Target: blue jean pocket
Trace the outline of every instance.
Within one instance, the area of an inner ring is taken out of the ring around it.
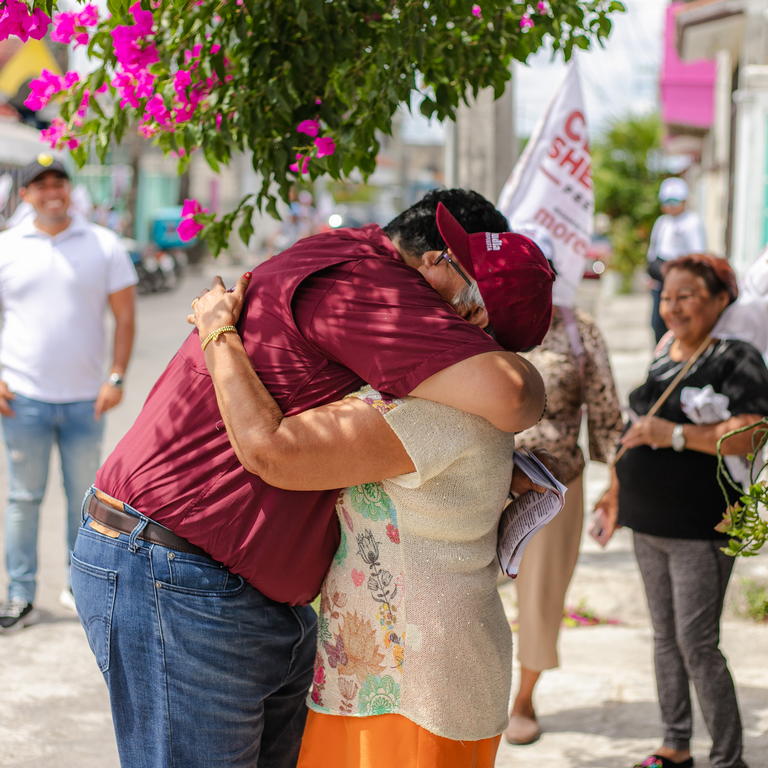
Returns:
[[[72,554],[71,559],[71,586],[76,599],[77,608],[90,647],[96,659],[100,671],[104,673],[109,669],[110,661],[111,630],[116,591],[117,572],[84,563]]]
[[[167,558],[168,572],[168,579],[158,579],[163,588],[192,595],[224,597],[240,594],[245,586],[245,581],[240,577],[230,572],[223,566],[213,561],[196,556],[175,552],[168,552]],[[159,575],[156,569],[155,573],[156,579]]]

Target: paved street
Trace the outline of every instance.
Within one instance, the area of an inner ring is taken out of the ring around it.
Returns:
[[[501,746],[497,768],[626,768],[657,745],[659,730],[651,663],[651,646],[647,615],[627,532],[622,531],[605,553],[586,538],[568,604],[581,605],[605,618],[617,619],[621,624],[563,630],[561,645],[562,668],[544,675],[538,700],[544,735],[537,744],[526,747]],[[77,620],[58,605],[57,598],[64,584],[62,500],[57,467],[52,475],[42,514],[40,607],[44,614],[43,622],[21,632],[0,637],[0,679],[4,685],[0,701],[0,768],[114,768],[118,766],[104,686]],[[758,625],[735,615],[743,577],[768,580],[768,555],[737,564],[723,629],[723,643],[737,681],[745,725],[748,762],[751,768],[768,768],[768,624]],[[206,275],[191,275],[175,293],[141,297],[136,352],[129,373],[125,404],[109,416],[106,450],[110,450],[134,418],[151,385],[189,329],[184,320],[189,300],[209,281]],[[614,366],[623,394],[642,379],[650,348],[646,296],[610,297],[602,286],[588,285],[585,302],[593,306],[611,347]],[[707,766],[708,741],[702,721],[697,719],[694,749],[698,766]],[[596,498],[607,475],[603,467],[590,465],[587,477],[588,501]],[[511,622],[515,620],[514,586],[510,582],[501,588]],[[243,269],[219,267],[229,282]],[[4,493],[4,468],[0,473]]]

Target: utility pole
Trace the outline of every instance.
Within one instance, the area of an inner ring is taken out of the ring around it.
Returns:
[[[517,159],[517,142],[514,121],[514,82],[510,80],[504,93],[499,99],[494,100],[493,89],[489,88],[479,92],[477,98],[471,101],[469,106],[462,104],[458,109],[456,121],[449,125],[447,130],[445,162],[447,186],[473,189],[494,202],[498,201],[499,194]]]

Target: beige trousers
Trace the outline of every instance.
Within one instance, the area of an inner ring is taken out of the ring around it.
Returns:
[[[518,599],[518,656],[521,666],[536,671],[558,667],[557,641],[563,613],[565,597],[577,560],[583,524],[583,475],[579,476],[569,483],[563,510],[530,541],[525,550],[516,584]]]

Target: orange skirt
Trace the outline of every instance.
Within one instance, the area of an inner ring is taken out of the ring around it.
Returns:
[[[309,711],[297,768],[493,768],[501,736],[477,741],[457,741],[434,735],[403,716],[392,714],[363,717],[330,715]]]

